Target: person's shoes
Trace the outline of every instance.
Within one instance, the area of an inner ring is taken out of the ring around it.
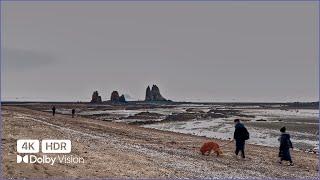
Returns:
[[[292,163],[290,163],[289,166],[294,166],[294,164]]]

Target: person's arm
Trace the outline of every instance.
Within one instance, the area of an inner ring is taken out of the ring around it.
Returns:
[[[234,134],[234,138],[232,139],[236,139],[238,136],[238,129],[235,129]]]
[[[288,140],[289,148],[292,148],[293,150],[293,145],[290,139],[290,135],[289,134]]]

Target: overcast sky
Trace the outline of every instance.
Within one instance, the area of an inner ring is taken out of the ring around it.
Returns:
[[[128,94],[135,99],[144,99],[145,89],[148,85],[157,84],[165,98],[181,101],[318,101],[318,17],[317,2],[117,2],[7,2],[2,2],[2,57],[1,84],[3,100],[89,101],[94,90],[98,90],[104,100],[109,99],[112,90],[118,90],[120,94]]]

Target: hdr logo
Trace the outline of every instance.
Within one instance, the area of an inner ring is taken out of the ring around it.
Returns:
[[[22,163],[20,162],[29,163],[29,155],[22,156],[18,155],[17,156],[17,163]]]

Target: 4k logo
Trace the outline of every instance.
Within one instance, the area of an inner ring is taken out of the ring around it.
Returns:
[[[27,155],[23,156],[17,155],[17,163],[25,162],[23,163],[29,163],[29,156]]]
[[[27,140],[18,140],[17,143],[17,152],[20,153],[38,153],[39,151],[40,144],[39,146],[39,140],[29,140],[25,139]]]

